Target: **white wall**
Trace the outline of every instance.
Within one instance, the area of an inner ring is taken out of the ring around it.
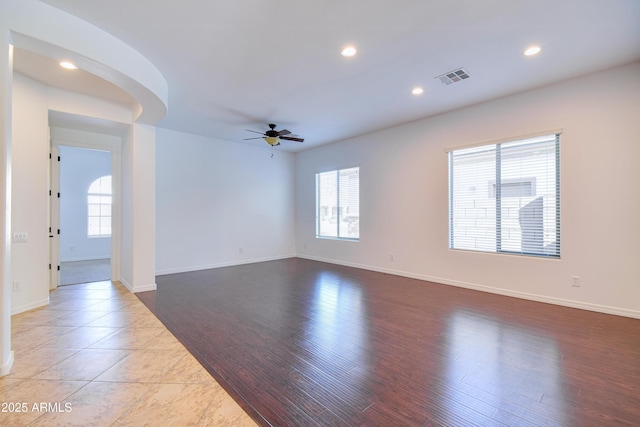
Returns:
[[[289,257],[295,255],[294,240],[295,221],[294,192],[294,155],[275,148],[273,159],[269,148],[224,141],[158,128],[157,139],[156,191],[157,195],[156,228],[157,243],[156,272],[162,274]]]
[[[156,129],[153,127],[134,123],[130,128],[129,134],[123,139],[122,156],[122,210],[123,214],[122,229],[122,268],[121,281],[131,292],[142,292],[156,289],[155,276],[155,259],[156,245],[155,226],[156,222],[155,157]]]
[[[105,151],[66,146],[60,146],[60,190],[61,194],[60,205],[60,220],[61,224],[60,245],[60,262],[100,259],[110,258],[111,250],[111,237],[95,237],[89,238],[87,234],[88,220],[87,193],[90,186],[96,179],[111,175],[111,152]]]
[[[47,304],[49,299],[49,290],[48,193],[48,162],[49,142],[46,87],[31,79],[20,74],[15,74],[13,82],[12,183],[12,234],[18,232],[26,232],[28,236],[27,243],[12,243],[11,276],[12,285],[20,289],[12,289],[12,313],[20,312]]]
[[[49,87],[19,73],[13,73],[12,134],[12,156],[11,160],[12,186],[11,211],[12,215],[12,233],[27,233],[28,239],[26,243],[13,243],[11,261],[11,285],[17,282],[17,289],[11,291],[11,313],[15,314],[48,304],[50,279],[49,274],[50,253],[49,224],[49,161],[50,145],[48,112],[52,105],[56,105],[60,97],[64,98],[63,92],[56,90],[52,92]],[[118,105],[114,108],[119,111],[122,106]],[[85,104],[82,110],[89,110]]]
[[[8,375],[14,360],[14,355],[11,349],[11,276],[10,272],[11,258],[11,143],[12,121],[12,74],[13,48],[10,44],[10,32],[0,30],[0,376]],[[0,21],[0,29],[3,25]]]
[[[75,104],[73,95],[58,89],[54,90],[16,72],[14,77],[13,94],[13,151],[18,150],[18,156],[13,156],[12,162],[13,180],[13,230],[19,232],[26,231],[29,235],[29,242],[11,245],[13,252],[11,262],[11,281],[20,281],[20,290],[11,294],[11,310],[13,314],[46,304],[48,300],[49,279],[48,274],[49,251],[48,226],[48,157],[50,146],[48,135],[48,112],[64,105],[65,112],[90,116],[109,120],[122,116],[122,105],[114,102],[111,109],[108,101],[95,98],[96,109],[92,110],[89,98]],[[122,229],[130,230],[126,241],[114,238],[117,244],[121,244],[122,255],[111,253],[117,280],[121,280],[130,290],[136,292],[155,288],[155,223],[155,186],[153,181],[155,176],[155,128],[146,125],[130,124],[132,131],[125,140],[126,146],[114,161],[127,165],[127,175],[119,182],[114,183],[114,191],[128,194],[126,215],[122,215]],[[81,131],[73,132],[62,129],[52,129],[58,131],[53,137],[59,141],[68,139],[75,143]],[[20,221],[28,221],[24,227]],[[28,248],[29,253],[20,254]],[[37,138],[31,136],[35,133],[39,134]],[[41,235],[39,229],[45,230]],[[122,268],[118,265],[121,260]]]
[[[512,96],[300,153],[296,157],[296,243],[298,256],[356,266],[504,294],[635,317],[640,317],[640,249],[635,240],[640,234],[640,143],[640,62]],[[561,260],[448,250],[448,169],[446,149],[524,135],[562,128],[561,143]],[[315,238],[315,173],[326,169],[360,165],[361,187],[360,243]],[[571,276],[580,276],[582,287],[571,286]],[[395,261],[390,261],[389,254],[395,254]]]
[[[18,99],[13,86],[13,45],[52,57],[61,56],[73,57],[84,69],[92,71],[122,88],[134,96],[138,102],[129,108],[126,117],[122,122],[128,124],[135,120],[148,126],[156,124],[166,116],[168,92],[166,82],[156,67],[131,47],[107,33],[75,17],[36,0],[5,0],[0,3],[0,98],[0,238],[1,243],[0,254],[0,376],[9,373],[13,362],[10,335],[11,313],[15,312],[16,307],[31,307],[39,300],[39,292],[28,302],[12,294],[11,289],[12,277],[22,277],[23,271],[11,271],[14,264],[11,241],[13,214],[12,203],[12,171],[26,166],[12,162],[11,156],[14,143],[12,135],[13,115],[12,101]],[[97,99],[85,99],[85,105],[80,105],[77,97],[64,97],[50,95],[48,109],[113,120],[113,104],[98,112],[96,108]],[[154,259],[154,248],[141,254],[133,250],[129,262],[145,272],[141,277],[153,276],[153,262],[144,262],[147,258]],[[31,115],[30,120],[35,132],[46,122],[47,109],[42,109],[39,101]],[[154,223],[149,222],[141,227],[136,227],[135,232],[144,236],[142,240],[148,242],[150,234],[154,235]],[[46,152],[32,152],[32,156],[47,159]],[[144,157],[148,150],[139,150],[135,153]],[[125,190],[132,184],[123,180],[122,186]],[[40,253],[49,242],[33,251]],[[47,211],[43,210],[38,214],[47,219]],[[122,223],[127,224],[133,218],[122,218]],[[137,265],[137,258],[143,259],[142,266]],[[137,289],[137,283],[133,282],[130,289]],[[144,191],[145,180],[138,189]],[[61,108],[57,109],[54,105],[57,100]],[[30,176],[39,178],[39,171]],[[146,207],[141,213],[149,213]],[[25,214],[16,210],[16,215]],[[36,187],[42,187],[39,181]]]

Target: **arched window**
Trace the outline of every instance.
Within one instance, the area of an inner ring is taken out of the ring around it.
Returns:
[[[112,189],[112,177],[108,175],[95,180],[90,186],[88,192],[88,237],[111,237]]]

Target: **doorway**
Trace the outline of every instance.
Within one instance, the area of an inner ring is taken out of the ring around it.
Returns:
[[[108,280],[111,280],[111,252],[113,188],[112,183],[112,156],[109,151],[64,145],[58,145],[59,186],[59,218],[60,230],[58,242],[59,264],[59,286]]]
[[[109,280],[118,282],[120,275],[120,224],[121,219],[120,190],[121,180],[120,155],[123,129],[119,129],[117,137],[113,132],[104,133],[99,129],[85,130],[51,127],[51,171],[50,244],[51,267],[50,290],[60,286]]]

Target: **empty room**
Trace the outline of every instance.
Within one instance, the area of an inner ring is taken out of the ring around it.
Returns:
[[[225,2],[2,0],[0,10],[0,238],[0,425],[87,426],[577,426],[640,425],[640,244],[640,42],[640,4],[636,0],[488,1],[428,2],[247,0]]]

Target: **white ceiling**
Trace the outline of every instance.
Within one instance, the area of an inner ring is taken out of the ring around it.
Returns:
[[[113,84],[105,80],[81,69],[70,72],[59,65],[60,61],[52,58],[43,56],[21,48],[14,48],[14,70],[37,80],[47,85],[73,91],[79,91],[100,97],[126,104],[135,104],[135,99],[126,92]]]
[[[459,0],[450,2],[421,0],[244,0],[224,1],[202,0],[112,0],[105,2],[78,0],[42,0],[106,30],[131,46],[155,64],[167,81],[169,89],[169,114],[158,126],[238,142],[254,135],[244,129],[267,130],[266,123],[275,123],[305,138],[305,143],[283,142],[282,149],[294,151],[359,135],[640,59],[640,0]],[[448,87],[435,77],[462,66],[472,77]],[[347,43],[357,46],[358,55],[344,59],[339,52]],[[523,50],[534,43],[543,47],[536,57],[524,57]],[[412,87],[423,86],[424,94],[417,97],[411,94]],[[78,82],[76,90],[85,91],[94,86]],[[260,139],[246,143],[266,144]]]

